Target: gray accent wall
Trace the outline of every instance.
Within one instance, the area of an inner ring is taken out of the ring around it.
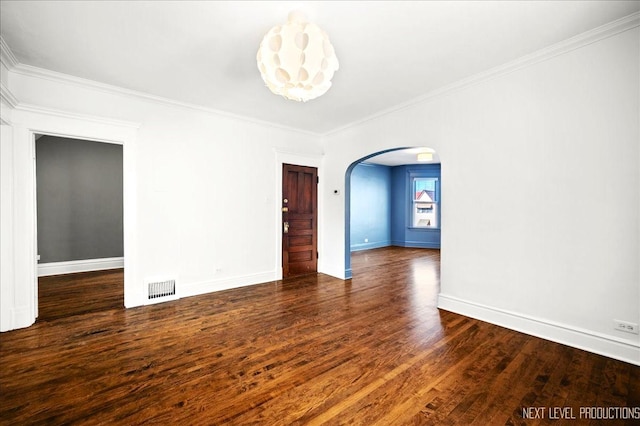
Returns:
[[[123,257],[123,174],[122,149],[121,145],[47,136],[42,136],[36,140],[37,214],[38,253],[41,257],[39,263],[44,263],[117,257]]]

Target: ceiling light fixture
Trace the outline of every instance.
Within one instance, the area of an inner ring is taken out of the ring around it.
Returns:
[[[340,67],[333,48],[326,33],[316,25],[307,21],[306,17],[300,12],[295,11],[290,13],[286,24],[274,27],[264,36],[257,54],[257,64],[266,86],[275,94],[281,95],[287,99],[304,102],[318,97],[325,93],[331,86],[331,80],[335,71]]]

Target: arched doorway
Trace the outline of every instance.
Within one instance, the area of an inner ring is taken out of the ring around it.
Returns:
[[[361,194],[353,194],[352,175],[359,165],[376,165],[393,169],[395,207],[401,210],[388,218],[395,223],[387,225],[396,227],[395,238],[377,244],[411,247],[440,248],[440,159],[434,148],[424,147],[401,147],[375,152],[359,159],[350,164],[345,173],[345,278],[352,278],[351,253],[357,250],[352,243],[352,232],[358,233],[358,227],[353,228],[352,206],[354,200],[362,199]],[[360,244],[361,249],[374,248],[376,243],[372,245]],[[357,202],[355,203],[355,214],[359,211]],[[363,240],[368,244],[368,239]]]

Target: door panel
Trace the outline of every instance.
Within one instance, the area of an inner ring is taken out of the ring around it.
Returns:
[[[283,164],[282,228],[283,266],[283,277],[312,273],[317,272],[317,168]]]
[[[313,239],[311,235],[306,235],[308,236],[303,236],[295,237],[289,236],[290,247],[291,246],[300,246],[309,245],[313,244]]]

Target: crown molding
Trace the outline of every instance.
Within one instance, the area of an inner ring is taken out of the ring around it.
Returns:
[[[142,92],[116,86],[45,69],[29,65],[19,63],[11,69],[13,73],[29,77],[38,78],[60,83],[67,84],[86,89],[90,89],[110,94],[120,95],[126,97],[140,99],[158,104],[174,106],[221,116],[239,121],[248,122],[259,125],[304,134],[315,137],[322,136],[318,133],[274,123],[199,105],[175,100]]]
[[[20,64],[9,47],[2,36],[0,36],[0,62],[6,66],[11,71],[15,66]]]
[[[0,100],[10,107],[15,109],[18,105],[18,101],[8,88],[2,83],[0,81]]]
[[[74,113],[33,105],[19,102],[18,100],[4,84],[0,82],[0,101],[13,110],[29,113],[44,114],[46,115],[79,120],[108,125],[121,127],[125,127],[137,129],[141,126],[139,123],[111,119],[83,114]],[[9,121],[2,119],[3,124],[9,124]]]
[[[12,113],[18,103],[17,99],[13,95],[7,87],[0,81],[0,124],[5,125],[11,125],[12,121]]]
[[[355,127],[378,118],[457,91],[470,86],[493,79],[580,48],[623,32],[640,26],[640,11],[583,33],[510,62],[461,80],[410,100],[385,109],[361,119],[324,133],[319,133],[273,123],[216,109],[162,97],[98,82],[32,66],[19,63],[2,37],[0,37],[1,61],[11,72],[25,76],[43,79],[137,99],[141,99],[159,104],[175,106],[208,113],[258,125],[303,134],[314,137],[328,137],[350,128]],[[4,86],[1,93],[4,101],[6,90],[8,99],[7,103],[13,102],[17,105],[17,101]]]
[[[322,134],[323,137],[328,137],[350,128],[358,126],[367,122],[398,111],[412,107],[424,102],[453,93],[467,87],[497,78],[572,51],[615,35],[640,26],[640,11],[632,14],[547,47],[507,63],[458,81],[389,108],[383,110],[356,121]]]

